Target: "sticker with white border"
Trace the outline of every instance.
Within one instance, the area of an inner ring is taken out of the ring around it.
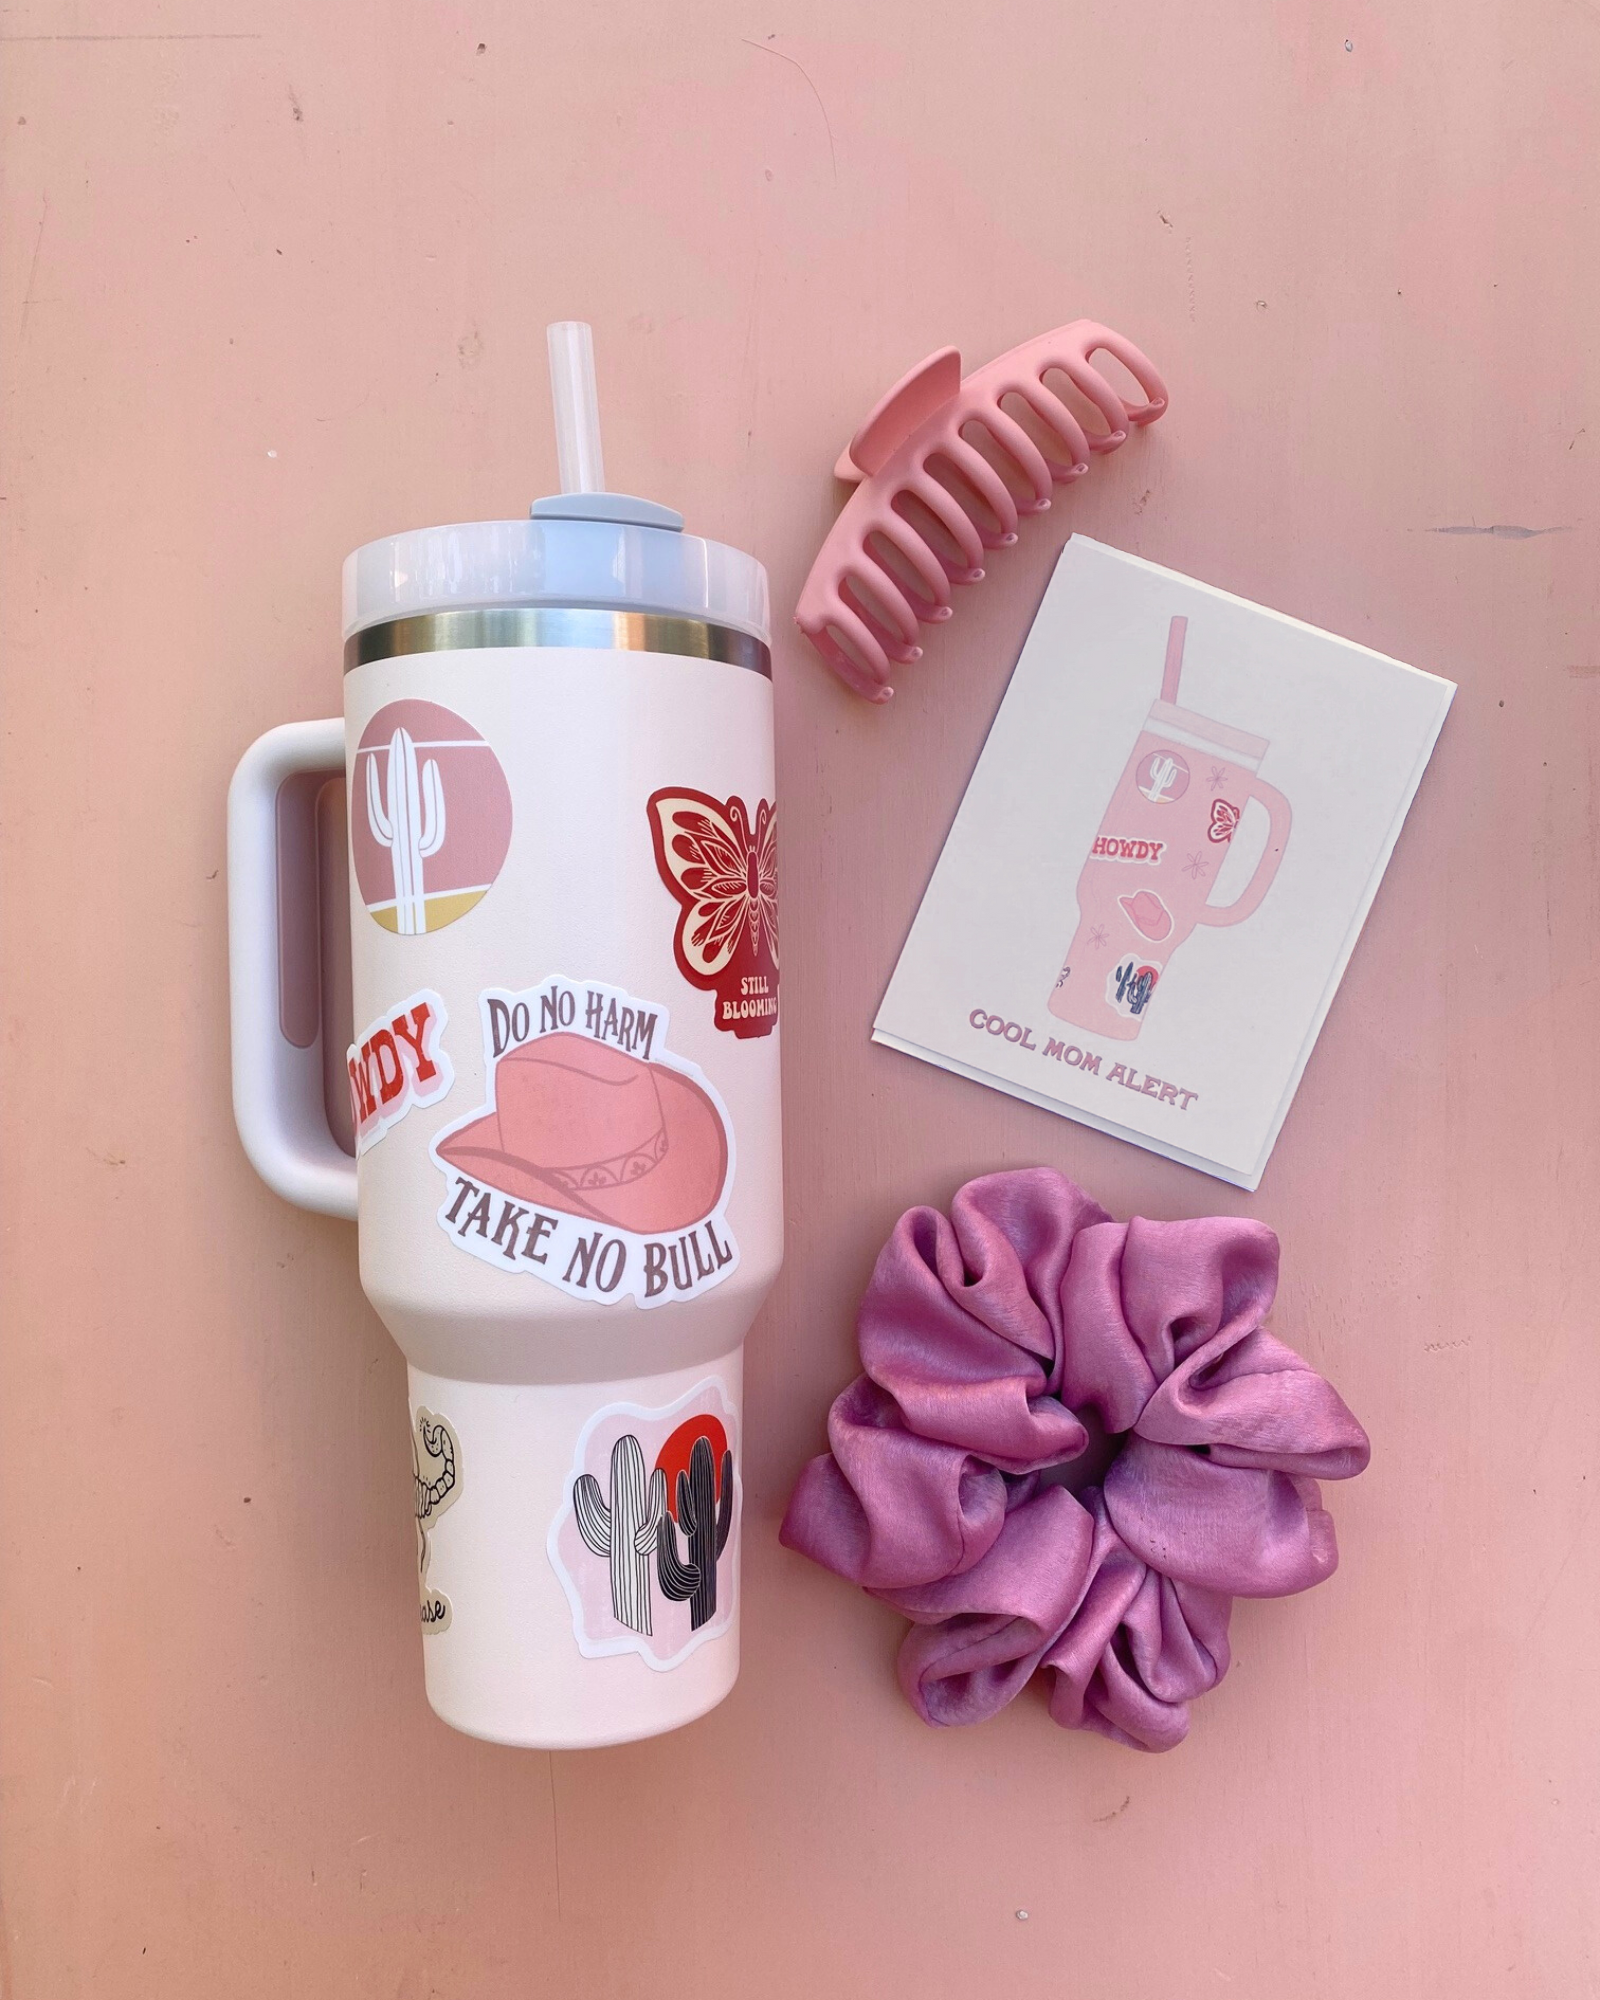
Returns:
[[[428,1584],[427,1575],[431,1554],[429,1535],[438,1518],[460,1497],[459,1444],[454,1428],[447,1419],[419,1406],[414,1415],[412,1436],[421,1628],[426,1636],[445,1631],[450,1626],[452,1610],[449,1598]]]
[[[727,1631],[735,1610],[742,1504],[737,1410],[724,1382],[709,1376],[664,1410],[623,1402],[605,1406],[589,1419],[577,1441],[561,1507],[547,1535],[548,1556],[570,1602],[577,1648],[588,1659],[634,1652],[655,1670],[670,1670],[701,1645]]]
[[[476,1112],[435,1136],[431,1154],[448,1182],[436,1219],[458,1247],[505,1273],[538,1277],[573,1297],[608,1305],[630,1298],[644,1308],[699,1296],[733,1274],[740,1256],[725,1216],[736,1167],[732,1124],[720,1095],[698,1066],[668,1050],[668,1009],[604,983],[554,975],[526,990],[487,989],[480,997],[488,1101]]]
[[[448,1093],[455,1079],[452,1065],[441,1039],[448,1017],[443,999],[431,989],[422,989],[376,1019],[346,1054],[357,1154],[365,1153],[413,1108],[436,1102]]]

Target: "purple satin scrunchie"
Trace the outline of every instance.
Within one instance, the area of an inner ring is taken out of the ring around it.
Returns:
[[[894,1605],[913,1621],[898,1662],[905,1695],[930,1724],[982,1721],[1012,1699],[1040,1667],[1051,1672],[1053,1718],[1147,1750],[1171,1748],[1188,1732],[1188,1703],[1226,1673],[1232,1597],[1289,1595],[1324,1580],[1338,1563],[1334,1530],[1315,1482],[1359,1474],[1370,1457],[1366,1433],[1329,1383],[1261,1326],[1277,1289],[1278,1240],[1264,1224],[1228,1218],[1118,1224],[1065,1176],[1044,1167],[977,1178],[955,1194],[949,1218],[926,1206],[905,1213],[879,1257],[858,1317],[863,1374],[837,1397],[828,1419],[829,1450],[802,1471],[782,1525],[782,1541]],[[1081,1412],[1117,1446],[1101,1485],[1077,1493],[1040,1475],[1077,1458],[1091,1442]]]

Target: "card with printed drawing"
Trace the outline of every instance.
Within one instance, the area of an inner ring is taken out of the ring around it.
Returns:
[[[1450,682],[1078,535],[1064,548],[873,1025],[877,1040],[1253,1190],[1260,1179],[1456,691]]]

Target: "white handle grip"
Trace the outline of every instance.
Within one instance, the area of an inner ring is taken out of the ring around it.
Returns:
[[[352,1221],[357,1213],[356,1165],[333,1138],[325,1105],[321,1023],[292,996],[284,959],[308,933],[293,921],[292,897],[315,896],[315,882],[280,883],[292,782],[345,774],[345,725],[337,718],[284,725],[259,738],[242,757],[230,784],[228,804],[228,876],[233,1099],[236,1123],[246,1154],[266,1184],[291,1204]],[[309,937],[315,936],[314,901]]]

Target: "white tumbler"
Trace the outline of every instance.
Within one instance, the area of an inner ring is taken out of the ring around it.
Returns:
[[[686,535],[673,511],[603,490],[587,327],[550,328],[564,491],[526,519],[421,529],[366,545],[344,565],[344,721],[290,724],[261,738],[242,758],[229,793],[229,872],[235,1113],[245,1149],[269,1186],[302,1206],[358,1220],[361,1283],[409,1363],[420,1614],[429,1702],[454,1727],[505,1744],[575,1748],[643,1737],[692,1721],[728,1693],[738,1665],[742,1341],[778,1270],[782,1246],[774,775],[767,586],[761,565],[738,550]],[[331,772],[347,783],[352,1035],[342,1052],[316,999],[313,797]],[[324,1087],[331,1067],[348,1093],[352,1158],[335,1137]]]

